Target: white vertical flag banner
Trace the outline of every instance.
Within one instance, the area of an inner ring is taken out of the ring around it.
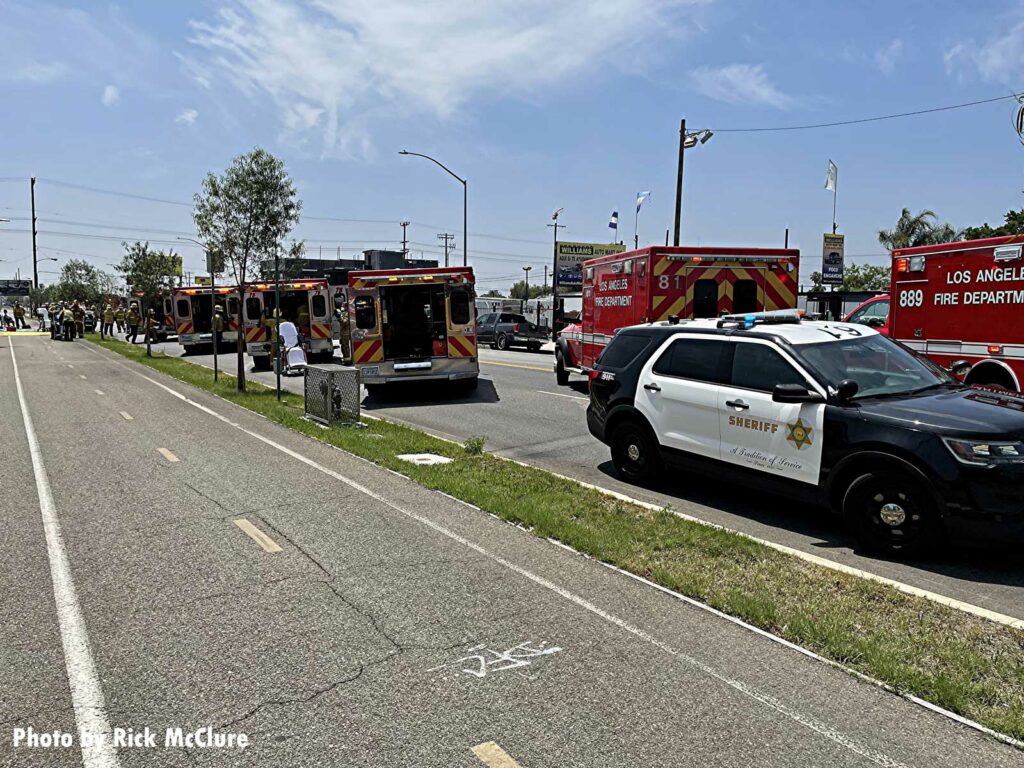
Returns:
[[[836,191],[837,185],[837,166],[833,161],[829,160],[828,163],[828,168],[825,189],[829,191]]]
[[[642,191],[637,193],[636,210],[638,214],[643,202],[650,196],[651,192],[649,191]]]
[[[613,230],[617,237],[618,219],[618,211],[613,211],[611,215],[608,227]]]

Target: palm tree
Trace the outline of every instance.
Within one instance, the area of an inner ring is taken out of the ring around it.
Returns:
[[[913,216],[908,208],[903,208],[901,216],[892,230],[879,230],[878,235],[879,242],[889,250],[924,245],[934,244],[954,241],[957,236],[955,229],[948,223],[938,225],[934,223],[936,215],[933,211],[925,209]]]

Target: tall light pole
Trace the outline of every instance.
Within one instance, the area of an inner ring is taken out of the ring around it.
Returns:
[[[36,179],[33,175],[30,180],[31,214],[32,251],[33,261],[33,287],[38,289],[37,248],[37,223],[35,205],[35,189]]]
[[[529,301],[529,272],[532,268],[532,266],[522,266],[525,276],[525,291],[526,295],[525,298]]]
[[[467,179],[460,177],[443,164],[431,156],[419,153],[406,151],[408,150],[403,150],[399,151],[399,155],[421,157],[429,160],[437,165],[462,184],[464,192],[463,233],[463,254],[464,252],[463,266],[468,266],[468,227],[467,223],[468,219],[468,186]]]
[[[681,118],[678,158],[677,180],[675,202],[673,245],[678,248],[680,241],[681,207],[684,158],[685,150],[707,142],[713,135],[712,131],[705,129],[693,132],[686,132],[686,120]]]
[[[552,284],[552,341],[557,341],[558,296],[557,292],[558,286],[558,245],[557,235],[559,227],[564,225],[559,224],[558,219],[560,214],[565,208],[559,208],[553,213],[552,217],[553,223],[546,225],[553,228]]]
[[[212,255],[208,245],[197,240],[187,237],[178,237],[175,239],[192,242],[203,248],[207,258],[207,267],[210,274],[211,302],[211,335],[214,359],[214,381],[217,382],[219,377],[218,362],[218,343],[216,327],[215,275]],[[242,311],[240,305],[238,310]]]

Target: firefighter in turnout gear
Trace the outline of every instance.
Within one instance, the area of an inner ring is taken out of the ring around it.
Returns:
[[[81,338],[84,337],[86,312],[84,306],[77,302],[76,301],[72,308],[75,322],[77,338]]]
[[[118,333],[123,333],[125,329],[126,312],[124,306],[119,303],[114,313],[114,318],[116,325],[116,329]]]
[[[61,313],[62,333],[63,340],[67,341],[75,339],[76,325],[74,312],[70,305],[65,304]]]
[[[215,347],[219,347],[224,329],[224,308],[221,304],[217,304],[214,309],[213,328],[213,332],[214,336],[213,341]]]
[[[132,301],[127,317],[127,322],[128,330],[125,338],[129,343],[134,344],[137,342],[138,329],[142,322],[142,317],[137,303]]]
[[[27,330],[28,326],[25,320],[25,309],[21,306],[20,302],[15,302],[13,313],[16,330],[23,328]]]

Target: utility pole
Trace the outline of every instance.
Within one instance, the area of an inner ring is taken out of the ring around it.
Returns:
[[[408,254],[407,239],[407,228],[411,222],[407,221],[401,221],[400,225],[403,231],[402,240],[402,247],[403,257],[407,258]]]
[[[35,191],[36,179],[33,175],[30,180],[31,212],[32,249],[33,269],[33,288],[38,289],[39,285],[38,281],[37,256],[37,223],[35,203]]]
[[[554,212],[552,216],[553,223],[546,226],[553,228],[552,284],[552,341],[557,341],[557,320],[559,316],[558,309],[557,283],[558,257],[558,247],[557,249],[558,238],[557,233],[560,226],[565,226],[559,224],[558,218],[563,209],[561,208]]]
[[[529,272],[532,268],[532,266],[522,266],[525,276],[525,298],[529,301]]]
[[[544,273],[543,285],[544,293],[548,292],[547,291],[547,280],[548,268],[545,264],[543,268],[544,269]]]
[[[686,133],[686,123],[685,118],[680,120],[677,178],[675,200],[673,245],[678,248],[680,242],[681,204],[682,187]]]
[[[454,246],[454,235],[447,233],[439,233],[436,237],[444,242],[444,251],[445,257],[444,266],[449,267],[449,248]]]

